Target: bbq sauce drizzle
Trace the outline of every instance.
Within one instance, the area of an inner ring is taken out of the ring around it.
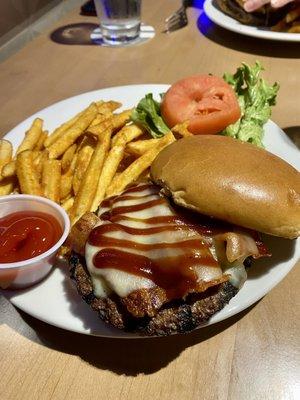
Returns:
[[[94,255],[93,264],[97,269],[112,268],[149,279],[165,291],[169,300],[182,297],[188,293],[197,290],[203,290],[215,283],[212,279],[208,282],[200,281],[194,268],[203,265],[210,268],[220,268],[210,251],[207,237],[220,230],[212,224],[195,223],[185,216],[177,212],[172,215],[163,215],[147,218],[137,218],[125,214],[141,211],[146,211],[154,207],[162,205],[167,206],[169,202],[158,194],[158,188],[151,184],[144,184],[128,188],[122,195],[108,198],[101,204],[101,208],[109,208],[109,210],[101,214],[100,219],[105,223],[94,228],[89,237],[88,241],[90,245],[102,248]],[[175,233],[185,232],[184,238],[170,243],[165,242],[147,243],[138,243],[133,240],[115,238],[107,235],[116,232],[124,232],[128,235],[134,235],[143,236],[168,232]],[[167,249],[176,251],[176,255],[153,258],[146,256],[149,251]],[[125,225],[128,221],[142,223],[148,227],[138,228]],[[122,205],[123,201],[138,201],[132,205]],[[142,191],[147,191],[147,195],[137,195]],[[228,279],[220,277],[220,282]],[[153,199],[154,194],[157,198]]]

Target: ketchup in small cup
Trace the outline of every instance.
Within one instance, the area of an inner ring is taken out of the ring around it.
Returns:
[[[4,217],[0,218],[0,263],[12,263],[22,261],[33,258],[43,253],[52,247],[60,238],[62,234],[62,229],[58,221],[51,215],[47,213],[36,211],[19,211],[10,214]]]
[[[43,197],[26,195],[5,196],[0,198],[0,288],[23,288],[31,285],[39,281],[45,277],[51,269],[55,260],[56,253],[67,237],[70,227],[69,219],[66,213],[59,205]]]

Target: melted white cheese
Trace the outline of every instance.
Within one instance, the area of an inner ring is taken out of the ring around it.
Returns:
[[[93,261],[94,256],[103,248],[86,243],[86,257],[87,267],[90,273],[95,290],[96,297],[107,297],[112,291],[120,296],[125,297],[135,290],[154,287],[155,285],[151,280],[116,269],[103,267],[99,269],[95,267]],[[188,230],[165,231],[160,233],[145,235],[135,235],[120,231],[106,233],[104,236],[116,239],[127,240],[140,244],[171,243],[181,242],[185,240],[194,239],[199,239],[199,253],[201,250],[201,242],[203,239],[198,232],[192,229]],[[161,216],[169,216],[176,215],[169,205],[166,199],[163,203],[144,210],[124,213],[122,216],[132,218],[131,220],[123,220],[118,223],[124,226],[135,228],[147,228],[161,226],[165,226],[165,223],[146,224],[143,220],[149,218]],[[129,194],[137,199],[122,200],[122,195],[112,201],[111,210],[120,207],[145,203],[160,198],[159,194],[155,194],[149,189],[133,192]],[[162,249],[149,250],[131,249],[127,249],[132,253],[146,256],[152,260],[183,254],[184,249],[178,248],[174,249],[166,246]],[[220,267],[205,266],[199,260],[199,265],[194,267],[200,281],[201,280],[207,282],[221,277],[223,272]],[[100,221],[97,226],[104,224],[110,224],[110,221]],[[99,216],[108,209],[100,208],[99,212]],[[120,248],[120,250],[127,250]]]

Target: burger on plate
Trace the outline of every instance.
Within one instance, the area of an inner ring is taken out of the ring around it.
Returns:
[[[281,8],[277,9],[273,8],[268,4],[263,6],[257,10],[253,12],[249,13],[244,10],[243,6],[245,2],[244,0],[215,0],[216,3],[220,10],[231,17],[246,25],[260,26],[264,26],[269,27],[274,25],[283,18],[291,6],[288,4]]]
[[[226,305],[241,288],[247,277],[247,269],[254,259],[271,255],[261,240],[260,232],[292,239],[300,235],[300,173],[281,159],[261,148],[225,136],[201,135],[181,139],[165,148],[157,157],[151,167],[151,182],[137,183],[118,195],[104,200],[96,214],[90,213],[84,215],[72,229],[70,240],[73,252],[70,258],[71,274],[80,295],[98,314],[102,320],[120,329],[145,335],[166,335],[188,332],[198,327]]]

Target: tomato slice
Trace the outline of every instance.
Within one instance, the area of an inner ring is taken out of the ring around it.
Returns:
[[[215,134],[221,131],[229,125],[237,121],[240,116],[240,109],[235,92],[224,80],[218,77],[209,75],[199,75],[185,78],[173,84],[164,96],[161,106],[161,114],[167,125],[171,128],[177,124],[188,120],[189,124],[188,129],[195,134]]]

